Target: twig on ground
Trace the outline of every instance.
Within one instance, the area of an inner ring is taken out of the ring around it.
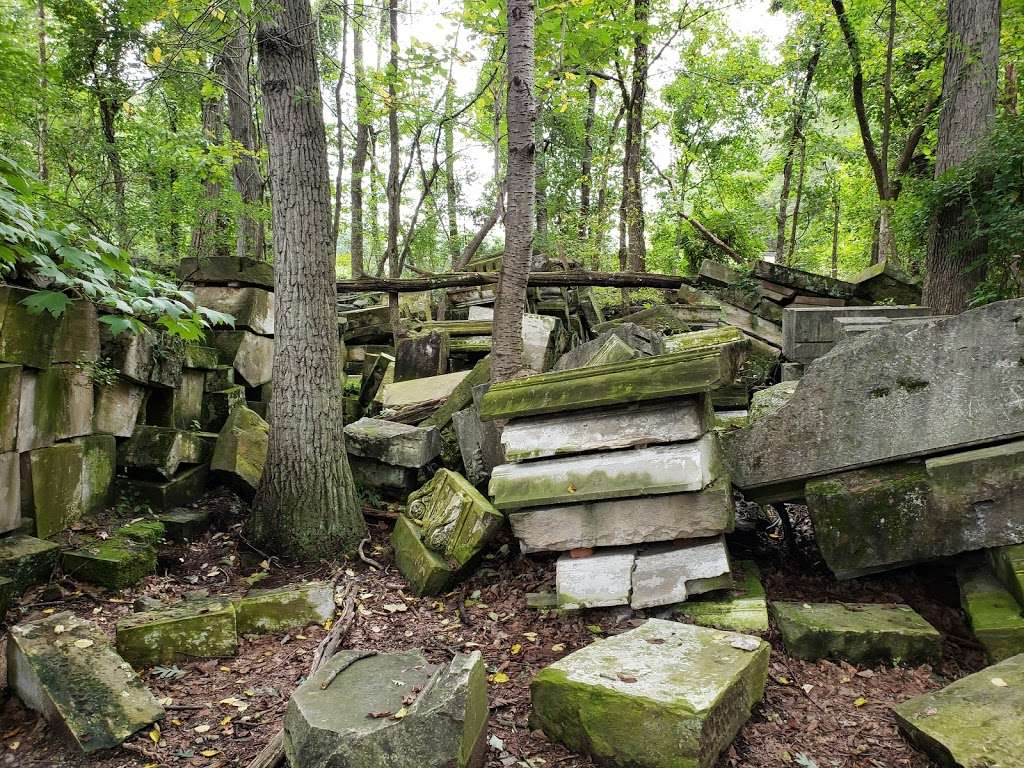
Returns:
[[[364,545],[370,541],[370,537],[366,537],[359,543],[358,552],[360,559],[365,563],[383,572],[384,568],[379,562],[366,555],[363,550]]]

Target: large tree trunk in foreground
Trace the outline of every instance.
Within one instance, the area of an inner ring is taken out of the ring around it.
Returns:
[[[508,34],[507,67],[508,72],[507,109],[508,141],[507,208],[505,224],[505,247],[495,304],[491,366],[491,381],[502,381],[515,376],[522,367],[523,349],[521,331],[527,284],[532,258],[535,182],[535,154],[534,129],[536,110],[533,94],[534,74],[534,38],[535,8],[532,0],[508,0],[507,14]]]
[[[313,34],[315,30],[307,0],[282,0],[282,7],[258,28],[259,69],[266,117],[271,180],[275,266],[275,336],[273,370],[274,392],[270,413],[270,441],[266,464],[249,521],[250,534],[261,547],[289,558],[315,559],[355,550],[365,531],[344,446],[335,287],[334,247],[331,238],[331,207],[326,139]]]
[[[943,84],[943,105],[940,116],[935,172],[937,177],[968,160],[991,129],[995,120],[1000,32],[1000,0],[947,0],[948,37]],[[984,256],[985,243],[972,233],[964,203],[959,201],[937,212],[929,234],[923,302],[940,314],[957,313],[966,309],[972,293],[984,276],[984,265],[977,262]]]
[[[357,1],[354,5],[353,32],[353,59],[356,123],[356,135],[352,161],[350,191],[350,236],[351,268],[353,277],[358,277],[364,274],[363,197],[362,183],[368,154],[369,129],[366,116],[362,25],[366,18],[364,4]]]

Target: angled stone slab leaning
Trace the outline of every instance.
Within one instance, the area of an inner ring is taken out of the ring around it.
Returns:
[[[273,339],[244,330],[232,331],[220,330],[212,333],[211,345],[217,348],[222,364],[231,365],[244,382],[251,387],[258,387],[271,381],[273,346]]]
[[[854,297],[857,288],[854,284],[841,281],[831,277],[798,269],[767,261],[761,260],[754,263],[753,273],[756,278],[792,288],[799,292],[822,296],[848,300]]]
[[[269,426],[263,418],[247,407],[240,405],[234,407],[217,437],[209,468],[244,498],[251,499],[255,494],[262,476],[269,446]]]
[[[754,637],[651,618],[638,628],[588,645],[539,672],[531,684],[531,727],[542,729],[549,739],[594,757],[598,762],[642,768],[710,768],[735,737],[764,693],[770,649],[767,643]]]
[[[420,427],[379,419],[365,417],[344,427],[347,451],[351,454],[384,462],[390,465],[413,468],[420,468],[439,456],[441,451],[441,441],[438,429],[431,427]]]
[[[549,459],[518,464],[506,464],[495,468],[488,488],[498,509],[513,509],[590,501],[608,498],[621,498],[702,490],[720,475],[720,466],[715,434],[708,434],[695,442]]]
[[[374,399],[385,409],[397,409],[409,406],[443,400],[449,397],[462,381],[469,375],[471,371],[459,371],[441,375],[385,384],[378,392]]]
[[[962,678],[940,690],[913,698],[892,708],[897,722],[913,743],[942,766],[961,768],[1013,768],[1020,765],[1024,749],[1024,731],[1021,727],[1021,714],[1024,710],[1024,653]]]
[[[111,647],[106,635],[95,625],[68,612],[60,612],[36,621],[17,625],[11,628],[7,645],[7,664],[8,684],[27,707],[41,713],[56,731],[69,738],[84,754],[117,747],[134,733],[163,717],[165,711],[131,668]]]
[[[630,357],[648,357],[661,354],[665,351],[663,337],[658,333],[633,323],[622,323],[599,335],[594,339],[579,345],[561,356],[554,365],[554,370],[567,370],[582,367],[590,364],[598,352],[614,337],[636,352]]]
[[[754,499],[800,497],[798,486],[806,479],[865,466],[1006,441],[1024,436],[1024,367],[1019,365],[1021,345],[1024,340],[1024,299],[999,302],[920,326],[905,328],[896,325],[849,341],[829,354],[827,366],[820,361],[808,367],[792,398],[780,410],[748,427],[725,436],[726,454],[734,483]]]

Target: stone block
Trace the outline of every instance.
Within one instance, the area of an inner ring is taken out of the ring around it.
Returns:
[[[714,411],[714,426],[717,431],[735,428],[741,428],[747,426],[749,422],[749,411],[746,409],[728,409]]]
[[[792,397],[796,389],[797,381],[784,381],[772,386],[756,391],[752,394],[748,411],[748,423],[752,424],[762,418],[775,413],[783,407]]]
[[[771,346],[781,350],[783,343],[783,337],[781,328],[779,324],[759,316],[754,312],[726,301],[721,303],[721,319],[728,325],[739,328],[744,334]]]
[[[273,268],[271,264],[247,257],[217,257],[201,258],[189,257],[181,260],[177,269],[178,276],[184,281],[197,285],[249,285],[273,290],[274,286]]]
[[[622,323],[602,333],[592,340],[579,345],[560,357],[554,366],[554,370],[568,370],[585,366],[591,363],[598,352],[604,348],[610,339],[614,338],[624,343],[636,353],[630,357],[648,357],[661,354],[665,351],[663,337],[658,333],[632,323]]]
[[[494,310],[493,306],[486,306],[481,305],[477,306],[470,306],[468,309],[468,320],[488,320],[493,321]]]
[[[1008,393],[1024,392],[1024,368],[1016,364],[1020,356],[1019,318],[1024,309],[1024,300],[997,302],[924,325],[903,327],[898,324],[847,342],[829,354],[828,364],[811,364],[786,408],[724,438],[734,483],[754,500],[764,500],[781,487],[813,477],[861,467],[1007,441],[1024,436],[1024,399]]]
[[[460,568],[441,554],[429,548],[423,541],[423,531],[419,526],[404,515],[399,515],[391,535],[391,541],[396,565],[408,583],[411,591],[419,595],[430,595],[443,593],[458,581]]]
[[[71,302],[61,316],[59,326],[55,336],[55,341],[51,358],[51,363],[71,363],[94,362],[100,359],[100,332],[96,307],[91,301],[80,299]]]
[[[824,658],[841,659],[854,664],[889,663],[901,662],[913,665],[938,662],[941,656],[941,634],[908,606],[854,603],[805,603],[772,601],[771,610],[788,654],[796,658],[812,661]]]
[[[549,370],[554,363],[557,352],[557,341],[561,332],[562,324],[557,318],[541,314],[523,313],[521,335],[523,343],[523,366],[528,369],[539,373]]]
[[[0,538],[0,576],[11,579],[15,593],[20,594],[30,587],[48,581],[57,564],[59,556],[59,547],[56,543],[19,533],[15,533]]]
[[[33,512],[36,523],[36,535],[40,538],[49,538],[65,530],[69,524],[80,519],[83,512],[83,446],[75,443],[63,443],[38,449],[30,452],[30,461],[32,484]]]
[[[193,289],[196,299],[196,304],[231,315],[234,319],[234,329],[247,330],[260,335],[274,336],[274,295],[271,291],[255,287],[210,286],[198,286]]]
[[[449,345],[450,337],[446,331],[432,330],[399,340],[396,346],[394,381],[404,381],[441,375],[448,372]]]
[[[68,738],[84,753],[116,748],[133,734],[163,717],[165,711],[127,663],[113,650],[104,632],[95,625],[68,612],[60,612],[36,621],[17,625],[11,628],[7,648],[8,685],[28,708],[40,713],[56,732]]]
[[[887,260],[883,260],[856,274],[850,282],[856,286],[855,291],[856,297],[872,303],[919,304],[921,300],[921,287],[919,281],[913,278],[894,263]]]
[[[217,347],[222,365],[231,365],[247,386],[258,387],[271,381],[273,353],[273,339],[255,334],[249,331],[240,330],[238,331],[217,331],[212,334],[212,345]]]
[[[252,499],[259,485],[263,472],[269,445],[269,426],[265,420],[249,408],[241,405],[234,408],[217,437],[210,467],[229,487],[234,488],[243,498]]]
[[[22,452],[51,445],[55,442],[91,433],[94,408],[93,386],[86,373],[70,365],[59,365],[37,371],[23,371],[21,379],[17,449]]]
[[[712,403],[715,409],[744,409],[748,408],[750,397],[747,385],[742,380],[724,385],[714,390],[711,394]]]
[[[171,511],[160,514],[158,518],[164,526],[166,538],[172,541],[194,541],[200,539],[210,527],[210,513],[204,510],[176,509]]]
[[[989,663],[995,663],[1024,652],[1024,618],[1021,614],[1021,608],[1013,596],[997,579],[982,558],[969,557],[957,565],[957,578],[960,589],[961,605],[975,636],[984,649]]]
[[[589,502],[548,507],[536,507],[510,513],[509,519],[513,532],[523,552],[555,551],[706,537],[733,530],[735,516],[731,485],[723,476],[702,491],[621,499],[600,499]]]
[[[665,336],[686,333],[692,330],[691,325],[683,316],[687,311],[687,305],[658,305],[623,316],[618,319],[608,321],[596,327],[594,331],[600,334],[622,323],[631,323],[642,327]]]
[[[769,626],[767,602],[758,567],[753,561],[740,561],[732,567],[734,581],[730,590],[697,596],[678,606],[674,611],[688,622],[722,630],[750,633],[768,632]]]
[[[702,490],[718,477],[720,470],[716,438],[712,433],[695,442],[558,458],[515,464],[508,464],[495,468],[488,488],[498,509],[512,509],[589,501],[610,498],[621,498]]]
[[[699,396],[648,402],[629,406],[582,411],[564,415],[550,415],[513,420],[503,428],[501,438],[506,460],[512,464],[533,459],[606,450],[689,441],[699,439],[708,430],[706,405]]]
[[[781,365],[781,370],[780,377],[782,383],[798,381],[803,376],[804,370],[803,363],[787,362]]]
[[[233,367],[217,365],[213,369],[203,372],[203,392],[207,391],[211,392],[222,391],[235,385],[234,371]]]
[[[113,589],[121,589],[134,586],[156,571],[156,554],[154,548],[148,543],[115,534],[107,539],[86,540],[77,549],[66,551],[62,554],[62,568],[66,576],[75,580],[103,586]]]
[[[636,547],[611,547],[593,552],[590,556],[575,558],[566,552],[556,560],[556,590],[558,607],[570,610],[625,605],[629,604],[632,585],[632,573],[636,558]]]
[[[153,365],[150,375],[149,383],[152,387],[175,389],[181,386],[185,363],[185,345],[177,339],[161,335],[153,350]]]
[[[47,312],[32,313],[23,302],[33,296],[35,292],[3,284],[0,288],[0,361],[41,369],[50,365],[61,321]]]
[[[234,655],[237,649],[236,608],[230,599],[211,598],[185,601],[168,607],[128,615],[116,622],[116,647],[122,657],[134,667],[147,667],[159,664],[167,664],[199,658],[220,658]]]
[[[836,319],[859,319],[872,318],[876,320],[883,318],[891,319],[925,317],[932,315],[932,311],[929,307],[893,306],[829,307],[801,305],[807,299],[796,299],[783,313],[782,327],[783,333],[783,353],[787,359],[806,364],[830,351],[840,340]]]
[[[184,349],[185,359],[185,368],[204,370],[211,370],[220,366],[218,352],[216,348],[197,344],[187,344]]]
[[[116,439],[113,435],[97,434],[74,439],[82,447],[81,507],[83,515],[88,516],[97,514],[109,506],[113,498],[113,480],[115,475],[117,450]]]
[[[633,567],[630,605],[636,609],[665,605],[685,601],[690,596],[730,587],[733,581],[724,536],[647,545],[639,550]]]
[[[1018,604],[1024,607],[1024,544],[1019,544],[995,548],[988,551],[989,561],[993,572],[1006,589],[1013,595]]]
[[[892,708],[897,722],[912,742],[940,765],[961,768],[1012,768],[1019,765],[1024,751],[1024,731],[1021,727],[1021,713],[1024,709],[1024,655],[1017,656],[960,679],[940,690],[915,697]]]
[[[293,693],[284,719],[284,752],[291,768],[374,768],[386,763],[391,768],[477,768],[484,763],[488,713],[486,673],[480,653],[458,654],[447,664],[431,665],[420,651],[385,653],[345,650],[337,654]],[[366,716],[370,713],[402,713],[402,717]]]
[[[115,482],[115,491],[123,498],[131,503],[145,504],[156,510],[164,510],[187,505],[195,501],[207,490],[209,478],[209,464],[202,464],[182,470],[173,478],[164,482],[147,480],[138,478],[117,478]]]
[[[148,477],[161,481],[173,478],[182,466],[201,464],[209,461],[213,451],[212,440],[204,433],[186,431],[174,428],[140,425],[136,429],[131,438],[120,445],[118,451],[118,465],[133,471],[138,477]]]
[[[335,606],[333,582],[319,581],[285,586],[273,589],[253,590],[236,602],[236,627],[238,634],[264,634],[304,628],[312,624],[323,624],[334,616]]]
[[[22,518],[21,510],[20,465],[19,454],[12,452],[0,453],[0,534],[19,529]]]
[[[350,456],[349,461],[354,480],[360,486],[388,494],[403,497],[416,488],[418,475],[417,469],[398,467],[375,460],[356,456]]]
[[[744,635],[651,618],[638,628],[599,641],[577,651],[540,671],[531,684],[531,726],[542,729],[549,739],[604,763],[642,768],[710,768],[735,737],[762,696],[768,668],[769,644]]]
[[[449,397],[460,383],[469,375],[470,371],[460,371],[436,376],[401,382],[395,382],[384,385],[379,391],[375,399],[384,409],[396,409],[427,403],[443,401]]]
[[[372,418],[364,418],[345,426],[346,450],[353,455],[374,459],[396,466],[414,468],[421,468],[439,456],[441,451],[440,431],[434,427],[420,427]]]
[[[219,392],[208,392],[203,395],[202,408],[200,423],[203,430],[213,432],[218,432],[222,429],[230,414],[235,408],[246,405],[245,388],[239,384]]]
[[[383,385],[393,382],[395,358],[385,353],[372,356],[368,363],[364,362],[362,378],[360,383],[359,402],[361,409],[366,409],[374,402]]]
[[[17,439],[21,390],[22,367],[20,365],[0,363],[0,453],[15,451],[17,446]]]
[[[745,277],[739,272],[723,264],[705,258],[701,263],[697,278],[699,282],[706,283],[716,286],[723,286],[727,287],[739,282]]]
[[[115,335],[106,324],[101,324],[100,332],[101,338],[101,356],[126,380],[136,384],[148,385],[152,373],[154,360],[153,355],[156,342],[156,334],[148,330],[138,333],[125,332]]]
[[[143,387],[126,382],[117,382],[110,385],[100,385],[95,388],[95,403],[93,419],[94,432],[111,434],[117,437],[130,437],[134,431],[147,393]]]

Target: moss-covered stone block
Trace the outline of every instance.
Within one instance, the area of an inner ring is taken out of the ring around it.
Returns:
[[[221,364],[231,365],[244,382],[251,387],[258,387],[271,380],[273,349],[273,339],[243,330],[234,331],[223,330],[213,332],[211,344],[218,349]]]
[[[594,643],[575,652],[539,672],[531,684],[531,725],[571,750],[591,755],[599,762],[643,768],[710,768],[731,742],[763,695],[769,659],[769,644],[748,636],[652,618],[636,629]]]
[[[245,389],[242,385],[237,385],[218,392],[207,392],[203,395],[200,423],[205,431],[219,432],[233,409],[240,405],[244,406],[246,401]]]
[[[12,452],[0,453],[0,534],[19,529],[22,520],[21,497],[21,471],[19,454]]]
[[[416,488],[419,473],[416,469],[394,466],[372,459],[355,456],[350,456],[349,461],[354,480],[361,487],[370,489],[390,497],[396,496],[403,497]]]
[[[421,427],[373,418],[364,418],[345,425],[346,451],[353,455],[375,459],[391,465],[413,468],[421,468],[440,455],[441,441],[439,430],[433,427]]]
[[[158,519],[164,524],[166,539],[173,541],[194,541],[200,539],[210,526],[210,516],[207,510],[177,509],[160,514]]]
[[[59,440],[64,440],[91,433],[94,410],[93,386],[86,373],[71,365],[57,365],[38,371],[24,371],[21,378],[17,448],[22,452],[48,446]]]
[[[118,452],[118,465],[133,470],[141,476],[148,476],[158,480],[172,479],[182,465],[202,464],[210,459],[213,451],[213,442],[202,433],[192,432],[166,427],[139,425],[130,439],[120,445]]]
[[[732,566],[734,585],[731,590],[698,596],[676,607],[676,613],[695,624],[722,630],[741,632],[767,632],[769,628],[767,601],[757,565],[751,561],[740,561]]]
[[[853,603],[800,603],[779,601],[772,603],[772,613],[788,654],[794,657],[811,661],[823,658],[843,659],[855,664],[878,662],[903,662],[908,664],[937,663],[941,656],[941,634],[908,606]]]
[[[1017,544],[991,549],[988,553],[991,566],[994,573],[1006,589],[1012,594],[1019,605],[1024,607],[1024,544]]]
[[[73,579],[114,589],[120,589],[136,585],[156,570],[156,552],[150,544],[119,535],[115,535],[105,540],[99,539],[86,541],[77,549],[64,552],[62,556],[62,567],[65,574]]]
[[[265,420],[247,406],[239,405],[233,409],[217,437],[212,456],[211,468],[228,486],[233,488],[244,498],[251,499],[257,490],[263,471],[269,446],[269,426]]]
[[[156,510],[164,510],[187,505],[197,500],[209,488],[209,464],[203,464],[182,470],[173,478],[165,482],[153,481],[136,478],[118,477],[115,482],[115,492],[127,502],[147,505]]]
[[[87,516],[96,514],[104,509],[113,501],[113,481],[116,469],[117,444],[114,435],[96,434],[78,438],[74,441],[82,447],[82,465],[81,506],[83,515]]]
[[[95,625],[68,612],[60,612],[31,623],[20,624],[11,628],[7,649],[8,684],[26,706],[41,713],[56,731],[68,738],[85,754],[115,748],[134,733],[163,717],[164,710],[136,674],[112,648],[105,633]]]
[[[116,647],[121,656],[134,667],[144,667],[197,658],[216,658],[234,655],[237,650],[236,615],[234,603],[230,599],[212,598],[204,600],[187,601],[173,606],[129,615],[119,620],[116,625]]]
[[[1020,726],[1024,707],[1024,655],[1019,655],[960,679],[940,690],[913,698],[892,708],[897,722],[913,743],[939,764],[959,768],[1012,768],[1021,765],[1021,757],[1024,753],[1024,729]]]
[[[19,533],[0,538],[0,575],[11,579],[15,589],[19,594],[29,587],[47,582],[57,564],[60,549],[56,543]]]
[[[96,307],[91,301],[80,299],[71,302],[60,317],[60,323],[55,338],[55,342],[51,362],[56,363],[96,362],[100,356],[100,332]]]
[[[0,621],[2,621],[6,613],[14,603],[18,594],[15,588],[14,582],[11,578],[4,576],[0,576]]]
[[[69,524],[82,518],[83,446],[73,443],[62,443],[32,451],[29,456],[31,470],[33,507],[36,524],[36,535],[42,538],[49,538],[65,530]]]
[[[50,366],[60,321],[47,312],[32,313],[23,302],[36,293],[29,290],[4,285],[0,287],[0,361],[41,369]]]
[[[984,648],[988,660],[993,663],[1024,652],[1024,618],[1021,614],[1021,608],[1012,595],[999,581],[982,558],[967,557],[957,566],[957,579],[960,587],[961,605],[976,638]]]
[[[203,372],[203,387],[205,392],[213,392],[222,391],[231,387],[235,386],[234,369],[230,366],[217,365],[213,369]]]
[[[97,386],[95,390],[95,403],[93,419],[94,432],[111,434],[117,437],[130,437],[139,419],[139,415],[146,400],[147,390],[140,386],[127,382],[117,382],[113,384]]]
[[[125,538],[150,546],[155,548],[165,537],[166,531],[163,522],[158,519],[142,519],[124,525],[117,529],[116,535]]]
[[[437,594],[444,592],[456,582],[459,569],[456,564],[428,547],[423,542],[421,529],[404,515],[400,515],[391,534],[391,542],[394,552],[395,562],[401,573],[409,583],[411,591],[418,595]]]
[[[21,365],[0,363],[0,453],[15,451],[18,426],[22,369]]]
[[[261,634],[274,633],[292,629],[300,629],[311,624],[322,624],[333,617],[335,608],[333,583],[326,581],[290,585],[274,589],[253,590],[236,602],[236,625],[238,634]]]
[[[213,347],[196,344],[187,344],[184,350],[186,368],[197,369],[206,371],[215,369],[220,367],[218,351]]]
[[[409,496],[405,514],[421,529],[423,539],[427,546],[451,559],[460,567],[470,564],[503,526],[504,518],[485,497],[459,473],[446,469],[440,469],[429,482]]]

